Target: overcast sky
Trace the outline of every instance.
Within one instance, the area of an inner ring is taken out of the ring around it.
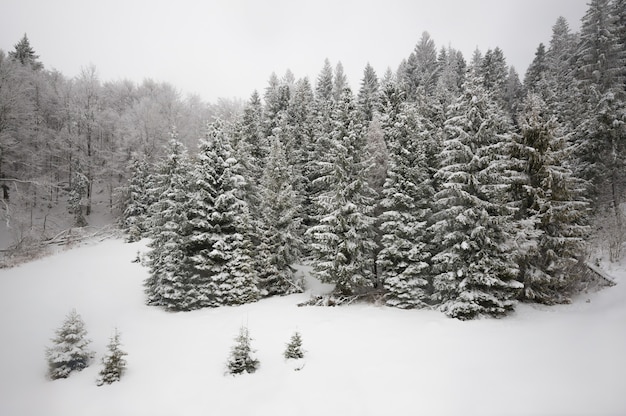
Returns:
[[[515,66],[522,77],[540,42],[549,43],[552,25],[560,14],[567,19],[573,31],[579,31],[580,21],[587,8],[585,0],[321,0],[309,1],[287,0],[89,0],[0,0],[0,48],[9,52],[25,32],[46,68],[56,68],[69,77],[77,75],[83,67],[94,64],[102,81],[129,79],[140,83],[145,77],[171,83],[183,93],[196,93],[206,100],[213,101],[218,97],[248,97],[254,89],[263,91],[272,72],[282,75],[290,68],[297,78],[308,76],[314,83],[327,57],[333,65],[341,60],[352,87],[357,89],[367,61],[381,77],[388,66],[395,70],[402,59],[407,58],[424,31],[428,31],[438,46],[451,46],[462,51],[468,61],[476,47],[483,51],[498,46],[504,51],[508,64]]]

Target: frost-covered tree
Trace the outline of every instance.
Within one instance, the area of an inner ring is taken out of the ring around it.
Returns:
[[[85,217],[85,201],[89,184],[89,180],[85,174],[83,174],[78,168],[73,172],[72,181],[70,187],[70,191],[68,194],[68,206],[70,211],[74,217],[74,225],[78,227],[83,227],[87,225],[87,221]]]
[[[125,191],[126,195],[125,207],[120,222],[122,227],[127,233],[129,242],[137,241],[146,236],[150,227],[149,218],[149,210],[151,205],[155,202],[152,193],[152,175],[150,174],[148,165],[145,159],[136,157],[132,159],[130,166],[130,177]]]
[[[535,244],[520,261],[520,277],[524,284],[524,298],[531,301],[551,304],[566,301],[568,292],[579,277],[572,268],[584,253],[584,239],[589,230],[586,224],[588,203],[582,196],[583,187],[581,181],[573,176],[567,162],[568,154],[571,150],[566,138],[561,134],[555,118],[546,114],[545,105],[538,95],[531,94],[526,101],[526,106],[521,119],[520,154],[528,180],[525,186],[521,209],[523,217],[534,224],[534,236]]]
[[[238,336],[235,339],[235,344],[232,348],[227,364],[227,372],[233,375],[242,374],[243,372],[252,373],[259,369],[260,364],[259,360],[254,357],[255,350],[252,349],[251,344],[252,339],[249,334],[248,326],[241,326]]]
[[[155,188],[156,201],[150,208],[151,223],[149,261],[150,275],[144,283],[148,304],[162,306],[171,310],[187,310],[196,308],[198,300],[195,294],[195,284],[190,280],[191,274],[189,262],[189,240],[191,225],[188,217],[189,197],[189,174],[191,167],[185,147],[177,138],[174,132],[167,150],[168,155],[158,168],[155,177],[156,190]]]
[[[61,327],[56,331],[56,335],[52,340],[54,345],[46,349],[46,356],[48,364],[48,374],[51,379],[67,378],[72,371],[80,371],[89,366],[95,354],[88,348],[91,341],[87,337],[87,331],[84,323],[80,315],[73,309],[67,316]]]
[[[348,83],[347,76],[345,75],[343,66],[341,62],[338,62],[335,67],[335,70],[333,80],[333,98],[337,103],[340,99],[344,89],[348,87]]]
[[[269,157],[262,181],[263,204],[262,211],[262,221],[263,225],[261,241],[263,246],[259,279],[259,284],[264,295],[268,296],[302,292],[301,284],[295,280],[295,269],[291,266],[299,259],[302,243],[300,228],[301,221],[298,215],[297,196],[291,184],[291,170],[286,160],[283,146],[279,138],[273,138]]]
[[[43,64],[38,60],[39,56],[40,55],[36,55],[34,50],[31,45],[26,33],[18,43],[14,45],[14,51],[11,51],[8,53],[9,57],[18,61],[23,65],[29,66],[34,70],[39,70],[43,68]]]
[[[241,166],[233,156],[233,150],[225,133],[222,122],[218,121],[209,125],[207,136],[200,144],[198,160],[192,172],[193,183],[186,209],[191,227],[189,233],[188,265],[193,296],[197,302],[197,307],[240,304],[258,300],[257,279],[256,272],[253,266],[251,235],[253,231],[248,204],[242,199],[246,183],[241,173]]]
[[[408,99],[415,100],[421,94],[432,94],[437,83],[438,71],[439,67],[437,61],[437,52],[435,44],[428,32],[423,32],[422,36],[407,60],[402,74],[400,74],[400,82],[405,87],[405,91]]]
[[[387,305],[405,308],[420,307],[426,304],[430,295],[429,264],[430,253],[427,243],[426,228],[431,209],[432,197],[434,192],[432,179],[429,170],[429,146],[437,133],[435,126],[419,114],[415,105],[405,103],[395,110],[392,101],[398,96],[389,96],[383,117],[383,129],[389,153],[387,176],[383,189],[383,197],[381,204],[383,211],[379,218],[382,235],[381,244],[382,248],[378,255],[377,264],[386,290]]]
[[[325,158],[318,162],[323,173],[315,181],[323,191],[315,198],[319,209],[319,223],[306,231],[312,240],[312,250],[314,273],[324,282],[335,284],[335,292],[342,295],[353,295],[374,285],[374,251],[375,247],[373,222],[374,192],[366,181],[369,159],[366,150],[365,133],[359,111],[356,107],[352,92],[346,88],[341,102],[337,104],[333,116],[333,128]]]
[[[441,167],[435,176],[441,182],[440,189],[434,196],[435,213],[429,230],[433,236],[433,282],[435,299],[442,303],[441,308],[448,316],[463,319],[470,319],[480,315],[500,316],[512,310],[521,284],[516,280],[518,269],[511,255],[509,225],[512,217],[505,206],[509,200],[507,174],[509,159],[502,148],[511,140],[507,132],[509,127],[506,117],[501,114],[494,101],[482,86],[483,81],[472,72],[466,82],[464,95],[455,104],[450,117],[445,123],[443,148],[441,154]]]
[[[120,380],[126,368],[127,361],[123,358],[128,354],[121,349],[120,338],[120,334],[116,328],[107,347],[107,351],[102,360],[103,367],[99,374],[97,381],[97,385],[100,386],[104,384],[111,384]]]
[[[296,331],[292,336],[289,343],[287,343],[286,348],[283,355],[286,359],[300,359],[304,358],[304,352],[302,349],[302,339],[300,333]]]
[[[379,105],[379,83],[377,75],[372,66],[368,63],[365,68],[363,77],[361,83],[361,87],[358,94],[358,103],[363,115],[365,121],[371,122]]]

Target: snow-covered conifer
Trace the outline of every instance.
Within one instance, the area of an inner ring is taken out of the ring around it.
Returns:
[[[294,270],[292,266],[299,258],[302,245],[300,230],[300,219],[298,215],[296,200],[297,196],[291,185],[291,170],[286,160],[282,143],[278,138],[273,138],[269,157],[262,181],[263,203],[262,213],[263,233],[261,240],[264,247],[260,277],[260,288],[266,296],[287,294],[299,292],[303,290],[300,283],[296,282]]]
[[[374,192],[366,181],[370,160],[366,151],[365,131],[351,91],[345,88],[342,101],[337,104],[333,116],[333,129],[326,156],[318,163],[324,173],[314,181],[324,190],[316,197],[319,213],[318,224],[306,230],[313,241],[312,245],[314,272],[323,282],[335,283],[335,292],[342,295],[352,295],[364,289],[371,288],[374,284],[374,251],[376,247],[373,224]]]
[[[260,364],[259,360],[254,357],[255,350],[252,349],[251,344],[252,338],[250,337],[248,327],[242,325],[238,335],[235,339],[235,344],[232,348],[227,364],[227,372],[233,375],[240,374],[244,372],[253,373],[259,368]]]
[[[511,255],[509,226],[513,218],[507,208],[510,184],[507,170],[510,160],[502,149],[510,143],[509,127],[506,119],[499,111],[495,103],[481,85],[482,81],[473,72],[468,77],[463,95],[452,108],[451,116],[445,124],[441,166],[435,177],[441,181],[440,189],[434,196],[435,211],[430,229],[433,236],[434,251],[432,261],[434,294],[436,299],[442,302],[442,310],[449,316],[461,319],[470,319],[479,315],[500,316],[512,310],[521,284],[516,280],[518,269]]]
[[[126,360],[123,358],[128,354],[120,349],[120,334],[116,327],[114,334],[110,339],[110,341],[107,347],[107,351],[102,360],[104,367],[100,372],[99,377],[97,380],[97,385],[110,384],[119,381],[126,368]]]
[[[148,253],[150,270],[150,275],[144,283],[145,289],[148,296],[148,304],[162,306],[171,310],[188,310],[197,308],[198,300],[195,291],[195,285],[190,279],[191,275],[188,261],[189,247],[189,237],[191,226],[188,218],[190,165],[185,148],[174,132],[168,148],[168,156],[158,170],[156,177],[156,188],[157,201],[150,207],[151,225],[150,236],[152,240],[149,245],[150,249]]]
[[[61,327],[56,332],[56,336],[52,339],[53,343],[52,347],[46,349],[46,356],[48,364],[48,374],[51,379],[67,378],[72,371],[80,371],[89,366],[95,354],[88,347],[91,341],[87,337],[87,331],[84,323],[80,315],[73,309],[67,316]]]
[[[284,355],[285,359],[302,359],[304,356],[304,352],[302,349],[302,339],[300,333],[296,331],[292,336],[289,343],[287,344],[283,355]]]
[[[435,127],[419,115],[414,105],[405,103],[395,110],[392,104],[395,96],[389,96],[383,111],[383,126],[389,153],[387,176],[384,186],[381,204],[383,211],[379,218],[382,235],[381,242],[382,249],[378,254],[377,261],[381,278],[387,291],[387,305],[405,308],[424,306],[428,302],[429,290],[429,260],[430,254],[427,247],[426,226],[431,210],[432,196],[434,192],[429,170],[428,154],[427,147],[436,133]],[[388,92],[394,88],[388,87]]]

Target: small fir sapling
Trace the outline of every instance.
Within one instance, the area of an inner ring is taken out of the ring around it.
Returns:
[[[87,333],[84,322],[74,308],[67,316],[62,326],[56,331],[56,335],[52,340],[54,344],[51,348],[46,348],[46,356],[48,363],[48,374],[51,379],[67,378],[72,371],[80,371],[89,366],[94,354],[88,347],[91,340],[86,338]]]
[[[243,373],[244,372],[253,373],[258,369],[260,364],[258,359],[255,358],[251,355],[255,352],[251,347],[251,340],[247,326],[241,326],[239,334],[235,339],[236,343],[233,347],[227,364],[227,372],[234,375]]]
[[[288,343],[283,355],[284,355],[285,359],[302,359],[304,356],[304,352],[302,349],[302,340],[301,336],[299,332],[295,332],[292,336],[290,342]]]
[[[128,354],[120,349],[120,334],[116,328],[113,336],[112,336],[108,345],[108,350],[102,360],[104,367],[100,372],[100,376],[97,380],[97,385],[100,386],[104,384],[110,384],[114,382],[119,381],[126,368],[126,360],[123,358]]]

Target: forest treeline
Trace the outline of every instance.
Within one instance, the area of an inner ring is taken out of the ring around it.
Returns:
[[[499,48],[465,57],[452,47],[438,49],[426,31],[406,59],[380,76],[367,64],[358,91],[352,92],[340,65],[326,61],[315,82],[286,73],[282,78],[273,73],[262,95],[255,91],[239,113],[219,118],[216,109],[178,98],[170,87],[149,82],[139,86],[125,82],[100,84],[89,69],[72,81],[42,68],[25,37],[8,56],[0,54],[1,81],[13,76],[27,93],[12,101],[3,98],[10,89],[0,88],[0,177],[30,184],[28,197],[67,205],[76,223],[85,224],[91,187],[96,181],[106,184],[130,239],[151,238],[148,264],[151,275],[145,283],[148,302],[176,311],[245,303],[264,297],[302,291],[293,264],[307,260],[320,280],[336,285],[332,297],[317,301],[334,305],[368,295],[400,308],[437,307],[451,317],[469,319],[482,315],[500,316],[512,311],[518,300],[547,303],[566,302],[580,287],[580,266],[596,238],[614,261],[620,257],[624,239],[623,227],[626,51],[626,6],[623,0],[592,0],[578,33],[572,33],[565,18],[557,19],[548,45],[540,44],[522,82]]]

